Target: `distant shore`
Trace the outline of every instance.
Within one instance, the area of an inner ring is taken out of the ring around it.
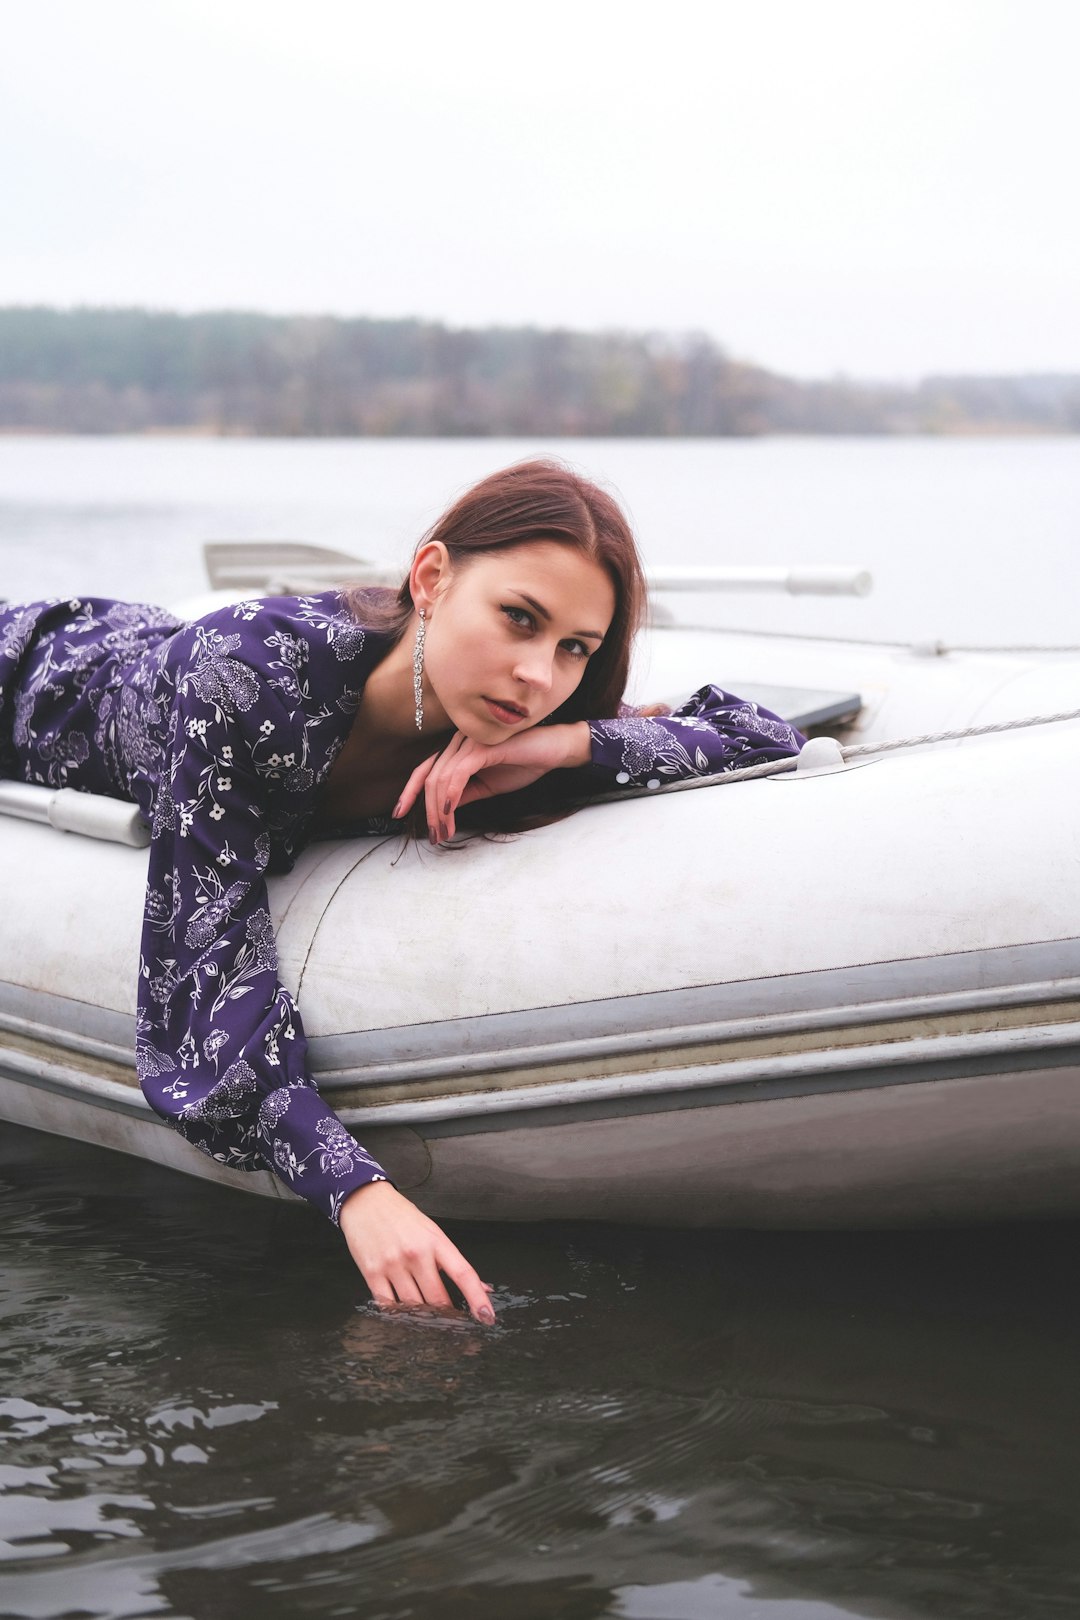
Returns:
[[[1040,374],[994,377],[929,377],[913,385],[864,382],[843,377],[817,381],[797,380],[733,358],[705,334],[582,332],[531,327],[456,329],[435,322],[224,312],[189,315],[138,309],[18,307],[0,308],[0,433],[286,438],[750,438],[770,435],[909,436],[1059,435],[1080,433],[1080,374]]]
[[[649,442],[682,438],[703,441],[729,439],[851,438],[1001,440],[1024,439],[1069,439],[1076,436],[1078,429],[1034,426],[1026,423],[990,423],[942,428],[870,429],[849,431],[802,429],[764,430],[754,434],[641,434],[533,432],[478,432],[469,434],[448,432],[362,433],[280,433],[207,425],[124,428],[57,428],[0,424],[0,440],[63,438],[133,438],[151,440],[229,440],[297,442],[346,442],[352,440],[441,440],[482,439],[534,441],[540,438],[557,445],[562,439],[572,442],[587,439]]]

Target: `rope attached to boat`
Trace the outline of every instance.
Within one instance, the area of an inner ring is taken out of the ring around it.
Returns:
[[[935,639],[893,640],[854,636],[832,635],[809,632],[751,629],[744,626],[726,626],[678,622],[669,625],[661,624],[655,627],[661,631],[668,629],[763,639],[795,640],[834,645],[854,646],[906,651],[922,656],[946,656],[951,653],[1055,655],[1080,653],[1080,644],[983,644],[949,643]]]
[[[956,741],[1040,725],[1080,719],[1080,708],[1045,715],[1031,716],[1009,721],[996,722],[949,731],[916,735],[909,737],[859,745],[839,745],[845,759],[884,752],[901,748],[926,745],[949,741]]]

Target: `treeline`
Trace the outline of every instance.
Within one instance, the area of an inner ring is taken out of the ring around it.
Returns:
[[[876,434],[921,432],[1080,431],[1080,377],[929,378],[912,389],[850,381],[802,382],[733,359],[707,337],[515,328],[456,329],[436,322],[225,313],[186,315],[137,309],[78,309],[0,308],[0,431],[105,433],[174,432],[282,436],[724,436],[772,433]]]

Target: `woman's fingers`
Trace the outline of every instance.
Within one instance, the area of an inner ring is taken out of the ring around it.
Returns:
[[[456,809],[476,798],[514,791],[556,768],[587,764],[590,756],[589,730],[585,722],[545,727],[533,726],[496,745],[482,744],[457,731],[442,751],[428,759],[412,773],[394,809],[395,818],[407,813],[423,789],[430,841],[436,845],[456,834]]]
[[[463,790],[471,775],[481,766],[477,758],[491,752],[457,732],[440,757],[436,766],[426,780],[425,787],[429,834],[435,844],[452,837],[456,830],[455,812]]]
[[[448,1239],[444,1238],[436,1254],[440,1269],[459,1289],[471,1314],[479,1321],[489,1324],[494,1323],[496,1317],[489,1298],[490,1286],[483,1283],[475,1270]]]
[[[441,842],[444,835],[443,819],[439,807],[446,797],[445,781],[448,761],[453,759],[460,750],[463,740],[460,733],[455,733],[439,757],[434,768],[425,781],[426,816],[430,839],[433,844]]]
[[[447,749],[443,749],[429,762],[421,780],[417,785],[422,786],[425,800],[425,815],[430,840],[434,843],[438,841],[438,827],[433,815],[434,789],[438,775],[443,766]],[[410,780],[410,784],[416,781],[418,773],[414,772]],[[457,734],[445,747],[452,747]],[[399,804],[405,801],[404,793]]]
[[[456,733],[444,750],[429,757],[411,773],[393,809],[394,819],[401,819],[407,815],[423,791],[425,798],[426,817],[431,843],[438,843],[453,835],[455,829],[454,812],[462,789],[473,771],[467,766],[464,772],[455,771],[452,777],[448,774],[467,742],[462,733]]]
[[[433,843],[454,835],[457,809],[477,798],[515,791],[553,770],[589,763],[592,740],[586,722],[549,726],[533,726],[515,734],[499,744],[489,745],[455,737],[456,747],[448,747],[425,782],[428,799],[429,824],[433,829]]]
[[[435,1261],[432,1257],[421,1264],[417,1264],[413,1272],[412,1280],[419,1291],[424,1304],[435,1307],[452,1308],[453,1303],[440,1275]]]
[[[429,821],[434,820],[441,838],[453,837],[456,830],[456,809],[479,797],[489,797],[502,789],[478,781],[479,777],[497,771],[508,752],[508,744],[486,745],[463,738],[459,747],[441,759],[437,768],[428,779]],[[533,780],[542,770],[520,773],[526,781]],[[523,785],[521,781],[515,780],[513,786]]]
[[[418,1284],[411,1272],[404,1270],[391,1274],[390,1279],[398,1301],[405,1306],[418,1306],[430,1302],[426,1300],[423,1290]]]
[[[381,1309],[391,1307],[397,1303],[395,1290],[387,1277],[363,1274],[372,1297],[372,1302]]]
[[[452,1307],[452,1302],[433,1264],[418,1264],[414,1270],[405,1265],[391,1266],[384,1275],[376,1276],[365,1276],[374,1303],[381,1308],[392,1308],[399,1305],[409,1307],[431,1306]]]
[[[406,815],[412,807],[431,772],[441,755],[434,753],[412,772],[394,808],[393,815],[395,819],[400,819]]]
[[[447,1239],[445,1253],[441,1249],[438,1263],[433,1256],[414,1262],[411,1270],[404,1267],[390,1270],[386,1275],[367,1279],[374,1303],[384,1308],[398,1304],[408,1307],[429,1307],[453,1310],[454,1305],[440,1274],[440,1266],[457,1286],[465,1299],[467,1307],[474,1318],[492,1324],[495,1318],[488,1296],[491,1291],[490,1285],[482,1283],[477,1273]]]
[[[377,1304],[386,1305],[450,1307],[452,1303],[440,1273],[447,1275],[460,1289],[473,1315],[480,1321],[494,1321],[484,1283],[439,1227],[387,1182],[373,1182],[353,1191],[342,1205],[339,1222],[348,1247]]]

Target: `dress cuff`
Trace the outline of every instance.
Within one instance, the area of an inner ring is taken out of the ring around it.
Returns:
[[[382,1166],[357,1142],[313,1086],[289,1086],[269,1093],[259,1111],[258,1131],[262,1152],[267,1164],[291,1190],[338,1224],[341,1207],[351,1192],[375,1180],[390,1180]]]
[[[589,721],[591,743],[590,760],[592,767],[603,774],[603,785],[609,787],[613,785],[658,788],[661,784],[655,770],[658,756],[671,742],[668,732],[660,722],[652,718],[631,715],[615,719]]]

